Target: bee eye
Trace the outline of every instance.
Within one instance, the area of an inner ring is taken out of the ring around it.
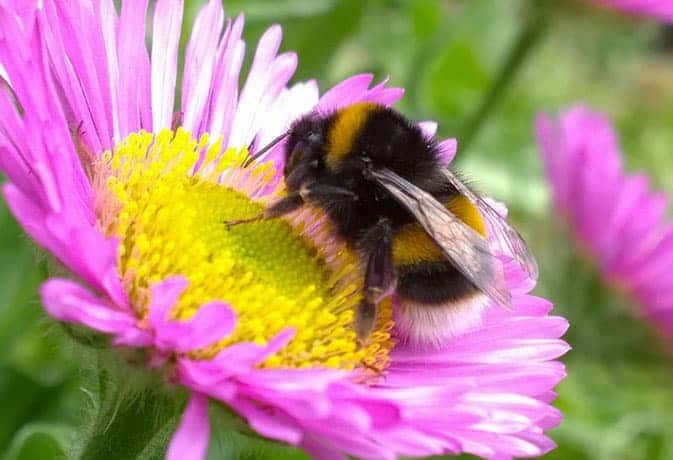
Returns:
[[[318,133],[312,132],[307,137],[307,143],[312,146],[322,143],[322,135]]]

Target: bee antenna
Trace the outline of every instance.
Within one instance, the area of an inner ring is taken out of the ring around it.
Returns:
[[[243,164],[244,168],[248,166],[254,161],[263,155],[289,135],[289,130],[277,137],[267,144],[260,150],[253,155],[247,158]]]

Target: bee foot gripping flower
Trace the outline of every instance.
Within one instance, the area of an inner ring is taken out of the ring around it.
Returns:
[[[360,100],[390,105],[401,97],[402,90],[381,83],[370,88],[372,75],[350,77],[320,97],[314,81],[287,86],[297,63],[293,53],[278,54],[281,32],[275,25],[262,36],[243,88],[237,87],[243,58],[242,19],[226,20],[219,0],[211,0],[198,15],[185,57],[179,127],[173,126],[182,1],[157,0],[153,12],[151,53],[144,48],[148,1],[123,1],[119,15],[112,1],[32,2],[9,0],[0,5],[0,59],[8,89],[0,90],[0,169],[8,177],[2,191],[14,215],[31,237],[73,273],[71,278],[51,278],[40,289],[46,311],[59,321],[78,323],[110,336],[113,346],[146,350],[146,367],[191,392],[189,402],[167,452],[167,458],[203,458],[209,446],[208,400],[227,405],[261,435],[302,447],[317,458],[390,458],[466,452],[493,459],[540,455],[554,447],[544,432],[560,422],[560,413],[550,405],[554,387],[564,376],[563,364],[555,360],[568,349],[560,338],[567,326],[564,319],[548,315],[552,305],[527,293],[533,285],[515,266],[506,269],[514,309],[485,308],[480,326],[449,341],[444,348],[427,352],[395,343],[391,306],[384,306],[367,346],[358,346],[351,323],[362,280],[356,260],[335,238],[321,218],[307,209],[288,218],[229,227],[223,222],[252,216],[281,193],[282,143],[268,152],[267,162],[244,168],[245,158],[286,130],[297,117],[311,110],[328,111]],[[455,140],[441,144],[448,163],[455,152]]]

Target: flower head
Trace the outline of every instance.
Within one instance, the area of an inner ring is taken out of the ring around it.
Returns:
[[[229,228],[222,222],[252,216],[282,192],[282,143],[268,152],[264,162],[245,167],[245,158],[286,130],[297,117],[311,110],[328,111],[360,100],[389,105],[401,98],[402,90],[381,83],[370,88],[370,74],[349,78],[321,96],[314,81],[287,86],[297,64],[294,53],[278,54],[281,30],[275,25],[262,36],[243,87],[238,86],[244,50],[242,17],[226,22],[219,0],[211,0],[198,15],[186,52],[179,116],[174,115],[182,1],[158,0],[153,13],[151,53],[143,47],[148,0],[122,2],[120,15],[111,1],[42,2],[30,4],[16,0],[0,5],[0,56],[9,90],[0,92],[0,168],[10,180],[2,189],[10,208],[27,232],[78,279],[50,278],[40,290],[48,314],[61,321],[78,323],[111,336],[113,346],[147,349],[147,365],[191,391],[191,399],[168,451],[168,458],[202,458],[208,446],[208,398],[227,404],[263,436],[300,446],[316,456],[378,458],[467,452],[491,458],[540,455],[554,446],[543,432],[560,422],[560,413],[550,405],[565,368],[555,359],[568,349],[560,338],[568,325],[563,318],[549,316],[550,303],[527,294],[534,284],[509,263],[506,272],[514,307],[510,312],[493,306],[485,310],[481,324],[431,353],[394,343],[393,303],[385,303],[368,345],[359,347],[351,324],[362,281],[357,257],[335,239],[324,217],[308,209],[288,218]],[[440,143],[447,164],[455,152],[455,139]],[[425,122],[423,129],[432,136],[436,125]]]
[[[643,313],[665,334],[673,337],[673,280],[669,270],[673,237],[670,221],[666,217],[668,198],[662,193],[653,192],[645,173],[628,175],[623,171],[621,155],[614,130],[607,118],[584,107],[578,106],[567,109],[556,118],[541,114],[537,120],[537,134],[547,175],[551,185],[555,205],[567,220],[571,229],[583,247],[587,249],[596,260],[604,277],[622,286],[640,302]]]
[[[595,3],[607,7],[623,11],[629,13],[639,15],[649,16],[660,21],[668,23],[673,23],[673,3],[668,0],[589,0]]]

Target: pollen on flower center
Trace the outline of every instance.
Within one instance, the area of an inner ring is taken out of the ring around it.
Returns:
[[[360,298],[361,282],[357,260],[345,247],[333,241],[327,225],[320,225],[314,212],[304,211],[289,221],[278,219],[227,227],[225,221],[250,218],[263,209],[264,203],[250,198],[273,178],[274,172],[269,164],[242,168],[248,150],[230,148],[222,151],[221,141],[211,142],[206,134],[197,142],[184,130],[165,130],[155,135],[145,132],[131,134],[116,146],[113,152],[106,152],[96,167],[97,214],[103,231],[120,239],[119,266],[124,285],[139,316],[146,315],[151,285],[173,275],[183,275],[190,283],[171,313],[178,319],[188,319],[204,304],[217,299],[229,303],[238,315],[237,327],[232,335],[199,355],[206,358],[229,344],[244,341],[266,342],[283,329],[292,326],[297,331],[290,344],[263,363],[267,367],[302,367],[323,366],[350,369],[360,367],[382,369],[387,363],[392,323],[390,307],[383,307],[378,325],[367,347],[358,346],[352,325],[354,308]]]

